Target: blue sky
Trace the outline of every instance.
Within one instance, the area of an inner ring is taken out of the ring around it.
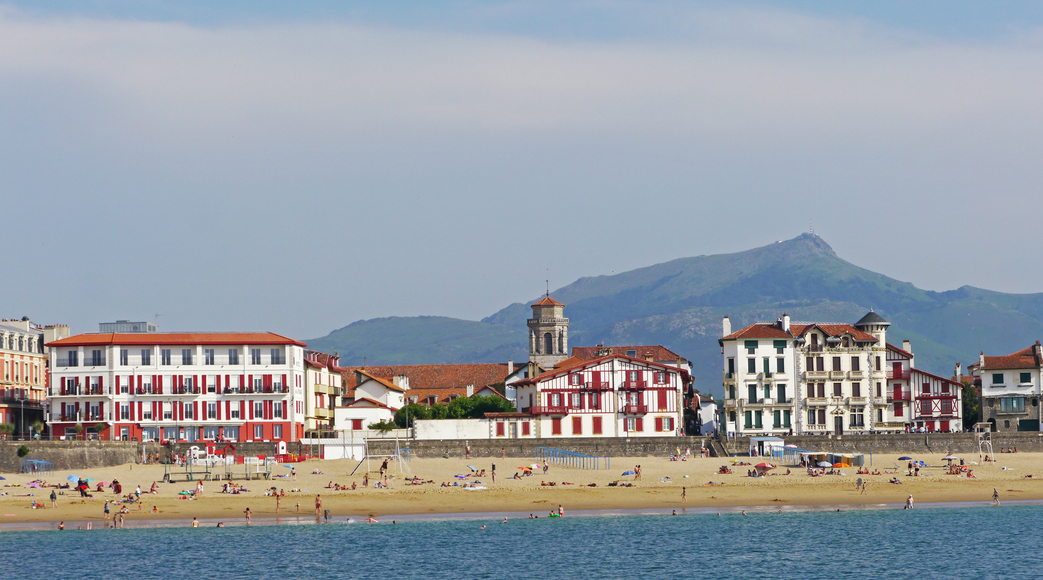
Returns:
[[[1041,205],[1043,8],[1031,3],[910,2],[469,2],[325,3],[251,2],[43,2],[0,3],[0,172],[4,197],[4,317],[28,316],[41,323],[70,323],[78,333],[115,318],[158,319],[165,330],[265,329],[307,339],[366,317],[430,314],[479,319],[509,303],[536,297],[549,277],[553,286],[687,256],[737,251],[793,237],[813,226],[844,259],[934,291],[968,284],[1008,292],[1040,292],[1043,280],[1031,259]]]

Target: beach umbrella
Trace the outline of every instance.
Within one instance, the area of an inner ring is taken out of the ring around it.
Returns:
[[[36,488],[41,488],[41,487],[38,483],[34,482],[30,482],[28,485],[29,487]]]
[[[783,448],[792,449],[798,449],[798,446],[794,444],[788,444],[783,446],[785,447]]]
[[[837,468],[845,467],[844,466],[844,464],[839,462],[832,464],[832,467]]]
[[[819,468],[820,467],[831,467],[834,466],[830,463],[826,461],[822,461],[817,464]]]
[[[776,467],[775,466],[769,463],[764,462],[756,465],[754,466],[758,468],[769,469],[773,469]]]
[[[623,476],[632,475],[636,475],[636,472],[632,470],[628,470],[622,473]]]
[[[79,478],[80,477],[73,475],[71,475],[67,477],[67,480],[71,482],[78,482]]]
[[[287,468],[292,469],[296,466],[295,465],[287,464],[283,464],[283,466]]]
[[[93,482],[96,481],[92,478],[85,478],[84,481],[87,482]]]
[[[898,458],[900,462],[901,461],[908,461],[912,460],[912,458],[908,456],[903,456]]]
[[[959,458],[950,454],[942,458],[944,460],[951,461],[956,460]]]

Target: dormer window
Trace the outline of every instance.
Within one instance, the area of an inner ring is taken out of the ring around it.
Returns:
[[[637,357],[637,351],[635,350],[627,350],[626,352],[626,356],[628,357],[635,358]]]

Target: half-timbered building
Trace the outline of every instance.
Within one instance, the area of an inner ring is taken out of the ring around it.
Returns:
[[[949,432],[962,430],[962,385],[955,381],[915,368],[910,341],[904,341],[902,349],[888,343],[886,361],[887,388],[885,395],[885,405],[877,408],[878,422],[882,430],[913,430],[929,432]]]

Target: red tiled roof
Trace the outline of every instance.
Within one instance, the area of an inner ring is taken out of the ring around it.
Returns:
[[[336,373],[338,368],[332,364],[335,359],[340,357],[335,357],[331,354],[308,350],[305,354],[305,363],[316,368],[327,368]]]
[[[561,369],[568,368],[582,364],[584,362],[595,357],[582,358],[576,356],[574,353],[573,356],[565,359],[561,361],[554,365],[553,369]],[[575,354],[575,348],[574,351]]]
[[[1009,355],[1001,356],[984,356],[985,363],[983,369],[990,370],[1019,369],[1026,369],[1039,368],[1041,363],[1036,356],[1035,349],[1035,345],[1032,345]]]
[[[507,375],[507,365],[498,363],[484,363],[480,364],[410,365],[342,367],[345,392],[352,397],[356,388],[355,373],[357,369],[372,377],[392,377],[405,374],[409,381],[407,396],[417,396],[420,402],[426,401],[428,397],[435,396],[439,402],[447,402],[451,396],[467,396],[467,385],[473,385],[475,393],[487,386],[503,382]]]
[[[582,347],[573,347],[572,352],[572,358],[580,359],[585,361],[597,358],[596,354],[599,350],[604,349],[608,350],[609,354],[626,356],[628,351],[635,351],[636,355],[635,358],[644,359],[646,354],[652,354],[653,360],[658,362],[682,360],[687,360],[662,345],[643,345],[641,346]]]
[[[360,370],[355,371],[372,380],[375,381],[389,389],[400,392],[405,392],[406,389],[395,384],[392,380],[376,376],[368,372]],[[352,386],[351,395],[354,395],[353,391],[357,384]],[[354,373],[352,373],[353,377]]]
[[[398,412],[398,409],[388,406],[373,399],[364,397],[355,400],[349,404],[345,407],[352,407],[361,402],[366,402],[374,406],[390,410],[394,412]]]
[[[46,346],[91,346],[114,345],[169,345],[192,344],[225,345],[269,345],[290,344],[304,347],[305,343],[269,332],[213,332],[188,332],[184,333],[94,333],[77,335],[49,342]]]
[[[923,375],[952,384],[958,387],[961,386],[960,382],[955,381],[951,378],[942,377],[938,375],[924,371],[920,369],[913,368],[909,370],[911,374],[919,374]],[[911,379],[909,384],[914,384],[917,382]]]
[[[791,330],[795,335],[800,336],[805,334],[813,328],[817,328],[827,335],[833,337],[845,334],[851,334],[857,341],[877,342],[876,337],[863,331],[857,329],[853,326],[849,324],[825,324],[812,323],[805,325],[791,325]]]
[[[511,384],[519,386],[535,384],[544,380],[570,373],[579,368],[583,368],[595,366],[604,361],[615,358],[628,360],[645,365],[651,368],[664,369],[680,372],[683,382],[687,385],[690,375],[687,371],[668,364],[647,361],[640,359],[623,355],[613,354],[582,362],[582,364],[564,368],[556,368],[536,377],[531,377]]]
[[[727,340],[750,339],[782,339],[793,338],[793,334],[784,331],[779,328],[773,323],[755,323],[734,332],[720,339],[722,341]],[[795,328],[791,324],[791,331]]]
[[[565,305],[555,300],[548,295],[542,299],[534,303],[532,306],[563,306]]]

